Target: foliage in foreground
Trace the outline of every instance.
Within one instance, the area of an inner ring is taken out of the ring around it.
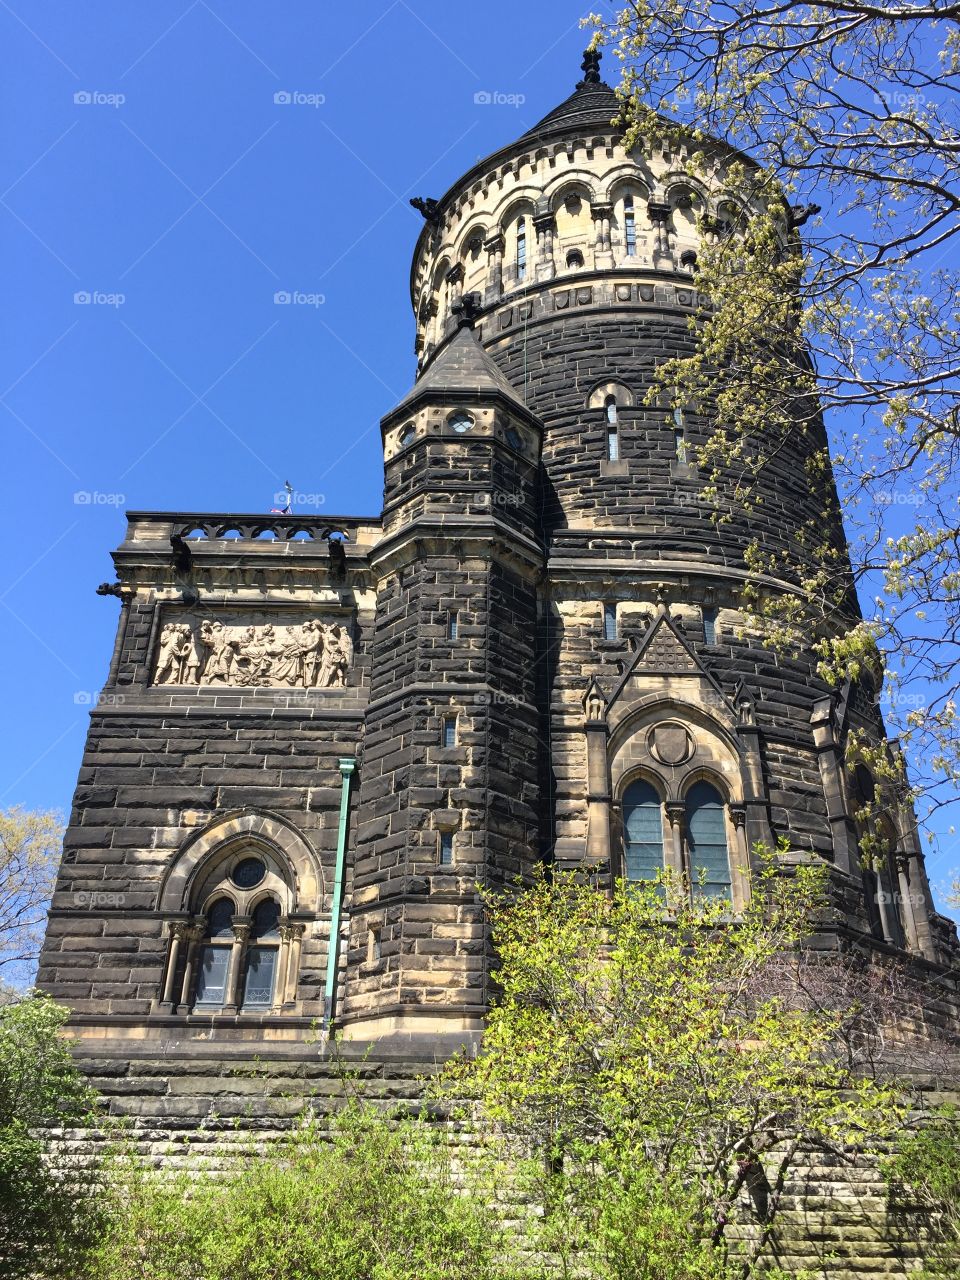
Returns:
[[[491,1015],[479,1057],[449,1070],[445,1087],[475,1100],[479,1114],[536,1153],[525,1167],[532,1192],[544,1207],[541,1245],[558,1253],[569,1273],[626,1280],[719,1280],[754,1275],[775,1222],[784,1186],[804,1148],[868,1147],[890,1133],[900,1114],[896,1093],[857,1068],[851,1031],[858,1003],[845,985],[807,982],[799,944],[821,904],[820,871],[801,866],[788,878],[770,865],[754,879],[753,901],[740,921],[730,922],[728,903],[705,898],[678,882],[619,886],[613,897],[570,876],[542,879],[515,900],[495,899],[492,908],[503,996]],[[665,897],[671,924],[663,926]]]
[[[937,1108],[917,1129],[900,1141],[896,1154],[886,1163],[887,1177],[901,1198],[905,1198],[919,1209],[928,1237],[924,1270],[919,1276],[960,1276],[960,1111],[952,1104]]]
[[[95,1191],[96,1173],[68,1165],[58,1154],[47,1133],[50,1127],[84,1123],[95,1102],[95,1094],[82,1079],[60,1034],[68,1012],[45,996],[35,996],[0,1008],[0,1273],[9,1278],[54,1275],[62,1279],[83,1274],[81,1259],[98,1232],[101,1218]]]
[[[325,1138],[312,1123],[228,1174],[161,1175],[130,1163],[120,1181],[110,1229],[90,1266],[90,1280],[330,1280],[446,1280],[468,1276],[477,1280],[512,1280],[520,1275],[507,1260],[505,1234],[492,1207],[491,1189],[470,1159],[454,1163],[444,1128],[411,1118],[392,1120],[356,1102],[338,1116],[332,1138]]]

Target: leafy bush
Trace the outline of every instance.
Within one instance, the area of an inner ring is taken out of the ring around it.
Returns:
[[[312,1123],[264,1155],[254,1156],[232,1173],[168,1176],[129,1165],[119,1189],[112,1223],[89,1274],[97,1280],[340,1280],[506,1280],[519,1274],[505,1258],[505,1235],[492,1208],[489,1183],[481,1183],[474,1161],[453,1163],[445,1131],[415,1119],[389,1120],[355,1102],[338,1117],[332,1136],[326,1138]]]
[[[60,1280],[84,1275],[83,1256],[100,1228],[96,1170],[69,1164],[51,1140],[50,1127],[84,1123],[95,1104],[95,1094],[82,1079],[60,1034],[68,1012],[45,996],[33,996],[0,1008],[0,1274],[7,1278],[55,1275]]]

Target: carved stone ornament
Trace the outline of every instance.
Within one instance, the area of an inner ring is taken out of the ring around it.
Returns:
[[[313,618],[296,625],[241,625],[206,619],[199,621],[168,621],[160,630],[153,684],[160,686],[184,686],[302,688],[345,687],[354,661],[354,646],[347,622],[325,623]]]
[[[685,727],[677,723],[665,722],[654,727],[649,736],[648,743],[651,754],[662,763],[669,766],[677,766],[689,759],[694,749],[690,735]]]

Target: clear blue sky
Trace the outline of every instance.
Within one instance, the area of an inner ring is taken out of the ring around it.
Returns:
[[[9,62],[0,90],[4,121],[0,231],[8,303],[2,312],[3,558],[0,574],[0,639],[7,729],[1,743],[0,804],[68,808],[80,760],[89,706],[106,676],[119,605],[94,595],[97,583],[114,578],[109,552],[122,538],[124,508],[264,511],[286,478],[304,493],[322,494],[327,512],[377,513],[382,481],[378,420],[414,380],[413,327],[407,291],[410,256],[422,222],[408,197],[439,194],[478,158],[518,136],[571,91],[580,73],[582,7],[563,0],[490,0],[480,8],[427,0],[391,0],[339,6],[292,0],[270,6],[248,0],[48,1],[0,4],[0,34]],[[320,304],[276,305],[276,292],[323,296]],[[954,863],[949,847],[929,863],[935,881]],[[475,103],[482,91],[520,103]]]

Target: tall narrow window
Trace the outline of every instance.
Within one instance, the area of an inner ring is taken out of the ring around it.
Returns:
[[[685,424],[682,410],[676,407],[673,411],[675,453],[677,460],[684,462],[687,460],[687,447],[685,435]]]
[[[517,278],[520,282],[525,279],[527,266],[526,243],[526,220],[524,216],[519,216],[517,224],[516,259],[517,265]]]
[[[663,868],[663,831],[660,799],[652,784],[639,779],[628,786],[623,797],[624,865],[625,879],[633,881],[652,881]]]
[[[439,832],[439,866],[451,866],[453,863],[453,832],[449,830],[444,830]]]
[[[715,788],[709,782],[699,781],[692,786],[686,796],[686,828],[690,875],[694,892],[699,892],[710,898],[730,898],[731,878],[727,845],[723,800]]]
[[[612,603],[605,603],[603,606],[603,635],[605,640],[616,640],[618,637],[617,618],[617,611],[616,604]]]
[[[442,745],[446,748],[451,748],[457,746],[456,721],[456,717],[452,716],[448,716],[443,719],[442,726]]]
[[[458,640],[459,632],[458,612],[454,610],[450,610],[447,616],[447,638],[451,640]]]
[[[242,1004],[244,1009],[269,1007],[273,1001],[279,942],[279,904],[272,898],[261,902],[253,912],[244,977]]]
[[[618,461],[620,456],[619,441],[618,414],[616,397],[612,395],[606,397],[604,404],[607,425],[606,434],[606,444],[607,460],[612,461]]]
[[[381,932],[379,928],[371,927],[368,929],[367,948],[367,963],[377,963],[381,958],[382,953],[381,946]]]
[[[715,645],[717,642],[717,611],[716,607],[706,606],[702,610],[702,616],[704,635],[704,642],[708,645]]]
[[[633,195],[627,195],[624,199],[624,235],[626,256],[636,256],[636,228]]]
[[[196,1004],[211,1007],[221,1007],[224,1003],[228,966],[234,937],[232,925],[234,910],[233,902],[226,898],[220,898],[208,910],[205,939],[199,953],[196,989]]]

